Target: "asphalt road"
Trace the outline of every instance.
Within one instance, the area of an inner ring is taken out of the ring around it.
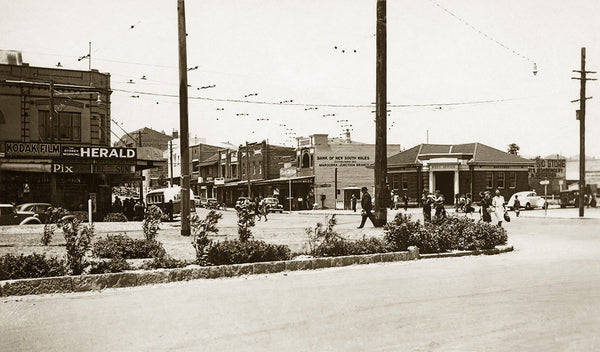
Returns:
[[[3,299],[0,305],[0,350],[91,351],[415,351],[600,351],[600,219],[546,219],[530,217],[515,219],[507,225],[515,252],[500,255],[423,260],[214,280],[207,280],[87,293]]]

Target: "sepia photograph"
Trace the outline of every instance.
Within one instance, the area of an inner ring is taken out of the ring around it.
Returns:
[[[600,2],[589,0],[560,1],[392,0],[0,0],[0,263],[0,351],[558,351],[600,351],[600,191]]]

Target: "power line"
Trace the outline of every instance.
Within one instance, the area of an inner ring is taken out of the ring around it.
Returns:
[[[498,99],[457,102],[435,103],[413,104],[387,104],[388,107],[396,108],[419,107],[446,106],[471,105],[495,103],[517,100],[513,98],[514,99]],[[243,103],[265,105],[272,105],[283,106],[278,102],[255,101],[236,99],[217,98],[197,97],[189,97],[189,99],[222,102]],[[348,104],[324,104],[302,103],[288,103],[284,106],[301,106],[341,108],[372,108],[372,105]],[[113,91],[154,96],[178,98],[178,95],[172,94],[157,93],[119,89],[113,89]]]
[[[428,0],[433,4],[459,21],[482,36],[497,44],[505,49],[522,58],[528,61],[533,64],[534,64],[534,68],[537,74],[537,64],[530,58],[520,53],[491,36],[476,27],[469,22],[465,20],[433,0]]]

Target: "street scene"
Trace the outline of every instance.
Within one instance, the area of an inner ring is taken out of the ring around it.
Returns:
[[[78,2],[27,0],[18,2],[0,0],[6,16],[0,27],[0,231],[0,351],[123,350],[482,351],[589,351],[598,350],[600,253],[599,231],[600,139],[598,88],[600,3],[531,0],[493,4],[474,1],[431,0],[420,2],[375,0],[281,1],[268,0],[196,1],[175,0]]]

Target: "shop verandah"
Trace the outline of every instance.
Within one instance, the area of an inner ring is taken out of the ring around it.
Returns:
[[[217,200],[229,207],[235,206],[236,200],[240,197],[249,197],[253,198],[262,197],[274,197],[278,199],[280,204],[283,205],[285,210],[296,210],[302,210],[311,209],[311,204],[315,202],[311,197],[314,181],[314,176],[300,176],[302,177],[282,178],[267,180],[260,180],[250,181],[250,185],[248,188],[248,181],[243,181],[229,182],[222,185],[215,185],[216,190]]]

